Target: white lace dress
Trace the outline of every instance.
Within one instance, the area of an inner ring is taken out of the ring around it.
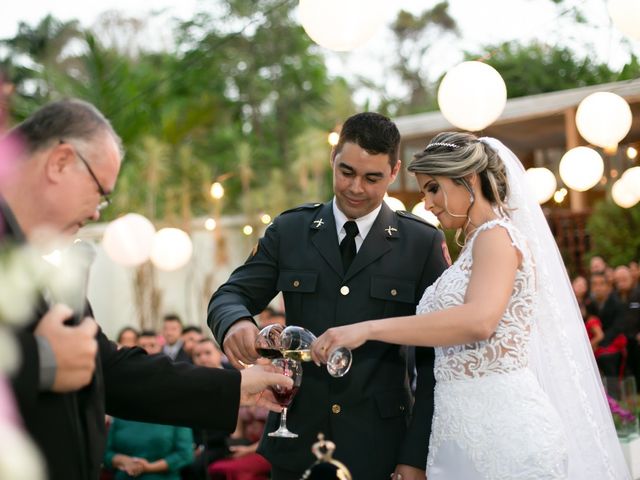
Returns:
[[[435,371],[435,405],[427,466],[428,480],[452,480],[567,479],[568,458],[565,434],[559,416],[540,387],[534,375],[528,368],[528,347],[536,295],[534,266],[525,239],[506,218],[482,224],[469,240],[456,262],[431,286],[426,290],[417,309],[418,313],[435,311],[462,304],[471,275],[473,242],[481,231],[500,226],[507,230],[514,246],[522,252],[523,261],[516,275],[513,291],[505,312],[494,333],[488,340],[470,344],[436,348]]]

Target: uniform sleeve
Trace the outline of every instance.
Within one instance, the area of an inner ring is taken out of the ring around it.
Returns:
[[[177,471],[183,467],[192,463],[194,459],[193,442],[193,436],[190,428],[178,427],[174,427],[174,450],[163,459],[167,462],[169,471]]]
[[[208,323],[218,343],[222,346],[227,331],[232,324],[243,318],[250,318],[264,309],[277,293],[279,230],[278,218],[274,223],[268,227],[264,235],[260,240],[245,263],[233,272],[227,282],[220,287],[211,298],[208,309]]]
[[[116,417],[144,422],[208,429],[216,429],[231,433],[235,429],[240,399],[240,372],[233,370],[199,367],[183,362],[173,363],[166,355],[147,355],[145,351],[137,347],[119,349],[100,331],[98,335],[99,349],[103,371],[107,413]]]
[[[430,436],[434,405],[433,400],[433,393],[435,385],[434,370],[434,360],[435,356],[434,349],[429,347],[416,347],[416,356],[417,382],[412,414],[409,426],[400,454],[398,463],[413,466],[420,469],[425,469],[428,451],[428,443]],[[444,236],[441,231],[434,231],[429,249],[430,253],[425,264],[421,280],[422,288],[419,293],[419,299],[424,290],[436,280],[449,266],[449,261],[445,256],[447,251]]]

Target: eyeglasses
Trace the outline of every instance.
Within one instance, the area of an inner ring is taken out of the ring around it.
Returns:
[[[88,162],[73,145],[61,139],[59,141],[60,144],[67,144],[73,147],[74,152],[86,167],[88,171],[95,183],[102,199],[102,201],[97,205],[96,210],[99,212],[103,210],[110,205],[112,201],[110,197],[106,192],[100,183]]]

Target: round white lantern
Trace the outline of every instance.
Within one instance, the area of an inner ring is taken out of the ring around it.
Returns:
[[[347,51],[352,50],[362,45],[375,35],[389,17],[387,16],[389,3],[383,0],[300,0],[298,10],[300,22],[306,32],[313,41],[326,48],[336,51]]]
[[[161,270],[172,271],[177,269],[185,265],[191,257],[193,249],[191,239],[187,233],[177,228],[165,228],[158,231],[155,236],[151,253],[151,260],[153,264]]]
[[[0,453],[0,478],[18,480],[43,480],[47,478],[45,467],[42,457],[36,446],[20,426],[17,425],[5,418],[0,417],[0,443],[2,446]]]
[[[628,103],[621,96],[608,92],[598,92],[588,96],[580,102],[576,114],[576,126],[582,137],[592,144],[604,148],[615,148],[630,130],[632,121],[632,114]]]
[[[585,191],[596,185],[602,176],[604,169],[604,164],[600,155],[594,150],[588,147],[580,146],[567,151],[563,156],[560,162],[559,169],[560,176],[565,184],[570,188],[577,191]]]
[[[552,198],[555,192],[557,186],[557,182],[554,174],[549,169],[542,167],[538,168],[530,168],[526,170],[525,175],[534,193],[539,204],[543,204]]]
[[[384,199],[384,200],[389,207],[394,211],[400,210],[405,211],[406,209],[404,203],[400,200],[394,197],[391,197],[385,194]]]
[[[630,191],[634,193],[640,199],[640,167],[633,167],[626,170],[621,177],[624,181]]]
[[[637,0],[609,0],[608,5],[608,11],[614,25],[626,35],[640,41],[640,2]]]
[[[430,211],[426,210],[424,206],[424,202],[420,202],[413,207],[412,212],[416,216],[420,217],[429,223],[437,227],[440,223],[437,217]]]
[[[141,215],[133,213],[129,213],[111,222],[107,227],[103,236],[102,243],[103,248],[111,259],[118,264],[131,267],[139,265],[148,260],[150,255],[155,233],[155,229],[152,223],[148,219]]]
[[[623,208],[629,208],[634,206],[640,199],[630,188],[630,186],[624,178],[621,178],[612,185],[611,194],[614,201],[617,205]]]
[[[492,67],[484,63],[473,61],[468,61],[460,64],[447,72],[438,89],[438,102],[440,110],[447,120],[457,127],[468,131],[479,131],[494,122],[500,115],[504,109],[507,97],[506,85],[498,72]]]

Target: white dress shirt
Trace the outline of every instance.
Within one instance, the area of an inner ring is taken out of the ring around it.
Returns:
[[[382,206],[381,204],[375,209],[366,215],[354,220],[358,227],[359,233],[355,236],[356,251],[359,251],[375,220]],[[339,244],[346,235],[346,232],[343,225],[349,220],[343,212],[337,207],[335,196],[333,202],[333,211],[338,237],[338,242]]]

